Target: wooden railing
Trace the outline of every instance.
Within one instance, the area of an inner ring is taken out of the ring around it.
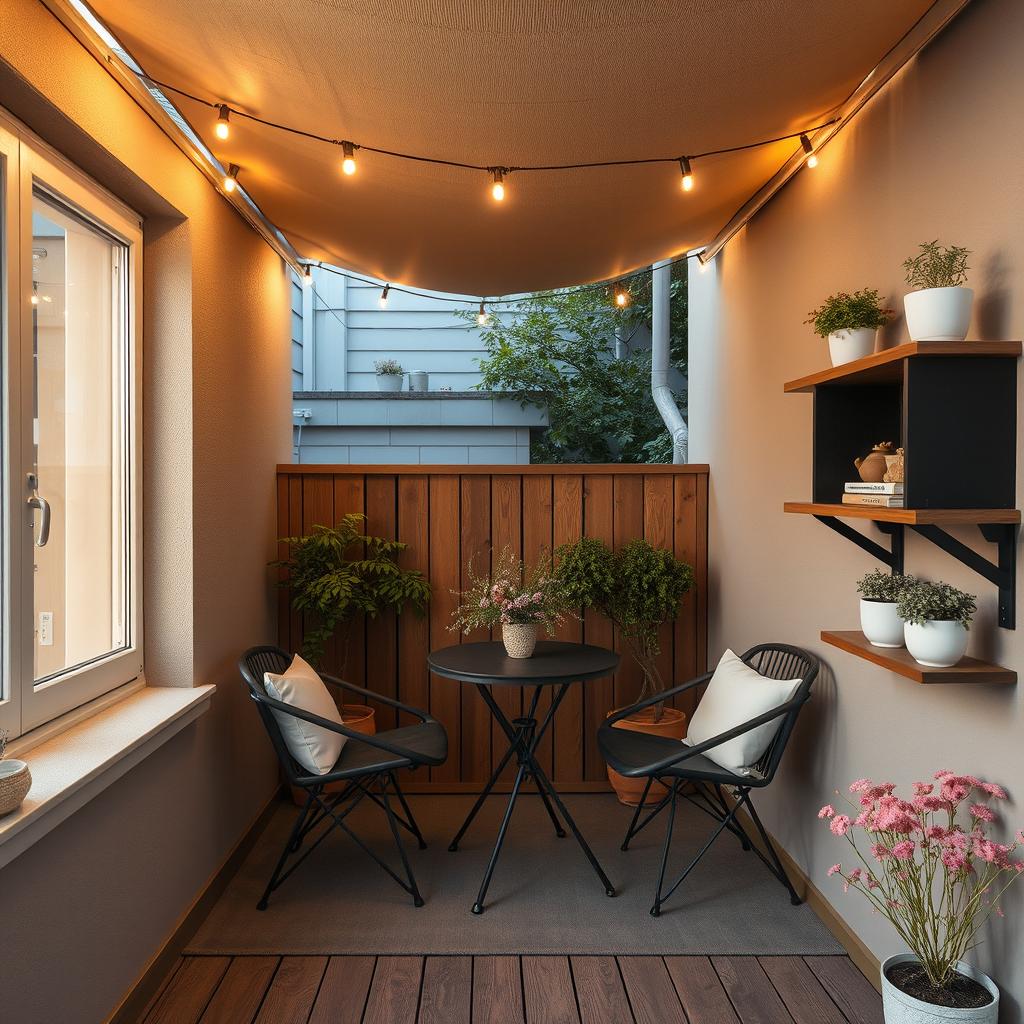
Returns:
[[[451,750],[447,763],[405,783],[409,791],[460,792],[478,790],[505,748],[478,694],[471,688],[427,672],[427,651],[462,639],[448,629],[469,560],[485,568],[488,551],[509,547],[530,562],[539,551],[588,535],[618,546],[638,536],[671,550],[694,567],[696,583],[673,627],[664,630],[660,668],[666,681],[682,682],[707,669],[707,465],[622,465],[434,466],[282,465],[277,480],[279,537],[301,535],[317,524],[334,524],[347,512],[364,512],[369,533],[396,537],[409,545],[403,564],[420,569],[431,582],[432,598],[426,618],[409,613],[353,624],[345,663],[344,678],[430,710],[448,729]],[[641,684],[638,667],[626,658],[616,676],[570,688],[541,749],[541,761],[563,789],[585,791],[607,788],[605,769],[596,748],[595,732],[608,711],[633,701]],[[559,629],[561,638],[618,646],[609,622],[589,612],[582,621],[569,621]],[[278,641],[289,651],[301,647],[302,623],[281,591]],[[522,692],[512,689],[499,694],[507,711],[520,714]],[[326,670],[340,673],[341,644],[333,643],[325,659]],[[378,728],[395,725],[392,713],[378,707]]]

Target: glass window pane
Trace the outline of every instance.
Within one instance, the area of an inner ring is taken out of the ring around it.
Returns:
[[[33,196],[33,465],[38,493],[49,510],[49,535],[44,546],[34,545],[34,678],[38,684],[128,647],[128,557],[125,401],[126,389],[125,246],[42,193]],[[43,509],[36,513],[35,539],[42,540]]]

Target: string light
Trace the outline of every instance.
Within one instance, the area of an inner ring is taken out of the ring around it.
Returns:
[[[489,321],[489,317],[486,311],[484,300],[481,298],[477,319],[478,326],[486,326]]]
[[[812,169],[818,165],[818,158],[808,137],[805,133],[801,133],[799,137],[800,143],[803,150],[806,155],[806,166]]]
[[[214,127],[214,132],[217,138],[221,140],[228,140],[230,133],[230,126],[229,122],[230,116],[230,109],[226,104],[219,105],[218,117]]]
[[[694,185],[694,179],[689,159],[684,156],[679,158],[681,174],[681,186],[682,190],[688,192],[692,190]]]
[[[390,284],[386,283],[383,288],[377,303],[381,309],[387,309],[388,297],[390,290]]]
[[[620,282],[615,286],[614,295],[615,304],[620,308],[624,308],[629,304],[630,298],[630,293],[626,287]]]
[[[312,284],[312,274],[310,266],[306,266],[302,278],[302,283],[304,287],[310,287]]]
[[[240,169],[237,164],[230,164],[226,175],[223,180],[223,187],[226,192],[230,193],[234,192],[238,184],[237,180]]]
[[[504,172],[503,168],[497,167],[491,169],[492,180],[491,193],[494,200],[499,202],[504,200],[505,196],[505,188],[503,180]]]
[[[37,282],[33,281],[33,293],[30,301],[33,306],[38,306],[40,300],[37,292],[38,286]]]
[[[356,162],[354,156],[354,152],[355,148],[354,144],[348,141],[342,141],[341,145],[343,153],[342,168],[343,173],[350,176],[356,172]]]

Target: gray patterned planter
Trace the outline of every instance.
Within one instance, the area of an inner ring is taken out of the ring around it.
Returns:
[[[986,1006],[974,1008],[958,1008],[941,1006],[921,1001],[900,990],[887,979],[886,972],[889,967],[901,963],[916,962],[917,958],[913,953],[904,953],[889,957],[881,964],[881,981],[885,1024],[997,1024],[999,1009],[999,991],[993,981],[968,963],[961,961],[955,967],[960,973],[978,982],[992,994],[994,1000]]]

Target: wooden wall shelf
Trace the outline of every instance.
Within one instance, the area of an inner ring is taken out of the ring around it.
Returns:
[[[840,503],[786,502],[783,507],[785,512],[822,516],[868,519],[878,522],[898,523],[915,526],[920,525],[965,526],[990,523],[1003,524],[1019,524],[1021,520],[1021,511],[1016,509],[924,509],[894,508],[848,505]]]
[[[905,648],[889,649],[875,647],[869,643],[862,632],[858,630],[842,631],[821,631],[821,640],[846,652],[922,684],[968,683],[973,684],[1016,684],[1017,676],[1015,671],[966,656],[958,665],[948,668],[928,668],[917,663]]]

